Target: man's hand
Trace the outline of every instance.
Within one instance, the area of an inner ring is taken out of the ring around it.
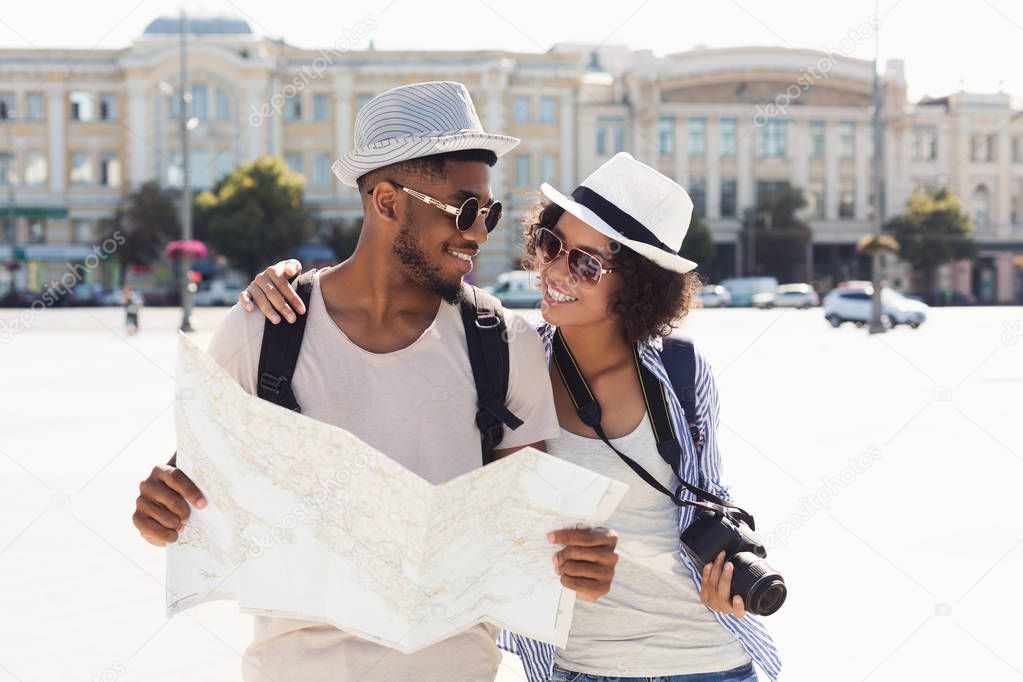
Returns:
[[[713,610],[741,618],[745,615],[744,602],[743,598],[737,595],[730,598],[731,592],[731,584],[734,568],[732,562],[725,562],[725,552],[721,551],[713,563],[709,563],[704,566],[702,575],[701,602]]]
[[[239,302],[244,310],[251,313],[257,308],[274,324],[279,324],[282,314],[290,324],[296,320],[296,313],[305,314],[305,308],[298,294],[288,281],[302,272],[302,265],[297,259],[288,259],[277,263],[256,276],[246,289],[239,294]]]
[[[575,591],[580,599],[593,601],[609,592],[618,558],[616,551],[617,537],[614,532],[603,528],[595,529],[563,529],[549,533],[547,537],[549,542],[566,546],[553,555],[555,573],[561,577],[561,584]]]
[[[136,502],[136,509],[132,520],[142,537],[152,544],[161,547],[177,541],[184,522],[188,518],[190,511],[189,503],[200,509],[206,506],[206,502],[197,486],[181,470],[169,465],[156,465],[148,478],[140,483],[140,494]]]

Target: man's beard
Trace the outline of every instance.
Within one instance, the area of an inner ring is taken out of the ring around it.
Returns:
[[[393,246],[393,253],[405,267],[407,275],[411,281],[423,288],[442,297],[447,303],[456,304],[461,301],[463,294],[461,278],[456,281],[449,281],[444,278],[441,268],[435,265],[431,265],[417,238],[412,233],[410,215],[400,229]]]

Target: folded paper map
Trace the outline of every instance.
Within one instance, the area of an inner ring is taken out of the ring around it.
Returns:
[[[178,541],[167,552],[167,616],[211,600],[234,600],[247,613],[316,620],[409,654],[484,621],[560,646],[565,645],[576,593],[562,587],[550,560],[558,548],[545,539],[555,529],[599,525],[611,515],[628,486],[529,447],[436,487],[346,431],[277,406],[246,393],[212,358],[181,334],[179,342],[176,405],[177,464],[203,491],[208,506],[193,510]]]

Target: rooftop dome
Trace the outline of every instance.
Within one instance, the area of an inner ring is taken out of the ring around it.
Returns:
[[[186,32],[190,34],[207,35],[251,35],[252,31],[248,23],[243,19],[231,17],[217,16],[219,17],[186,17]],[[180,34],[181,23],[180,16],[163,16],[155,19],[144,30],[145,35],[175,35]]]

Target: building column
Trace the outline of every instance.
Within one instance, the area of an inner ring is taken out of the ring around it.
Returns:
[[[1014,277],[1013,252],[999,252],[995,257],[996,276],[995,279],[995,299],[997,303],[1015,303],[1015,293],[1014,288],[1015,284]]]
[[[855,127],[854,192],[854,216],[856,220],[867,220],[869,212],[869,196],[871,192],[871,184],[869,180],[870,163],[873,156],[873,149],[870,143],[870,137],[866,125],[858,122]]]
[[[675,162],[674,167],[675,179],[677,183],[688,189],[688,150],[687,119],[678,115],[675,119],[674,129],[675,141]]]
[[[65,90],[63,81],[47,86],[48,168],[51,198],[59,201],[63,201],[66,185],[66,158],[67,150],[65,128],[66,124],[65,107]]]
[[[269,101],[264,98],[265,84],[260,81],[249,81],[244,84],[240,103],[242,112],[240,124],[246,126],[244,149],[244,158],[240,161],[244,163],[253,161],[264,153],[267,131],[271,117],[282,115],[271,111]]]
[[[267,122],[268,130],[267,153],[271,155],[284,156],[283,141],[283,124],[285,116],[286,102],[283,92],[283,84],[280,78],[273,77],[268,80],[267,85],[266,99],[270,104],[272,111]],[[282,102],[280,110],[272,110],[273,105],[277,100]],[[300,91],[298,96],[302,95]]]
[[[353,129],[352,110],[354,105],[352,88],[353,84],[351,74],[345,73],[335,77],[333,82],[334,102],[334,159],[338,159],[353,149]],[[335,194],[340,201],[351,197],[352,189],[335,179]]]
[[[567,192],[574,188],[577,182],[575,168],[577,140],[574,133],[576,129],[575,110],[575,92],[569,88],[562,92],[560,110],[560,170],[559,177],[561,189]]]
[[[706,128],[706,157],[708,161],[705,180],[705,196],[707,219],[712,220],[720,218],[720,189],[721,183],[719,158],[720,154],[719,143],[719,119],[715,117],[708,117]]]
[[[1012,160],[1012,153],[1010,131],[1004,128],[998,132],[995,142],[996,146],[995,157],[998,170],[997,187],[994,192],[992,211],[997,235],[1002,236],[1008,236],[1011,222],[1012,186],[1010,171]]]
[[[825,139],[825,215],[827,220],[837,220],[838,216],[838,129],[835,121],[829,120],[826,126]]]
[[[753,122],[745,117],[739,117],[737,133],[737,215],[741,219],[745,209],[752,208],[755,200],[755,183],[754,156],[756,151],[757,129]]]
[[[148,97],[150,88],[146,83],[135,82],[128,84],[128,106],[127,117],[130,122],[130,127],[134,134],[127,137],[130,158],[125,160],[129,170],[130,184],[136,189],[152,177],[152,169],[150,165],[149,154],[150,144],[154,137],[149,125],[151,118],[147,114]]]

